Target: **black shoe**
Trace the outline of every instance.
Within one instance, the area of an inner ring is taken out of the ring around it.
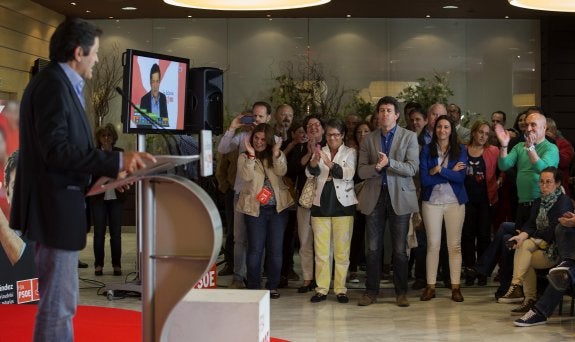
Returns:
[[[121,267],[116,267],[118,266],[114,267],[113,268],[113,275],[116,276],[121,276],[122,274],[122,272]]]
[[[338,302],[344,304],[349,302],[349,297],[344,293],[339,293],[341,294],[337,294],[336,297]]]
[[[486,286],[487,284],[487,277],[482,275],[479,275],[477,278],[477,285],[480,286]]]
[[[298,293],[306,293],[314,290],[316,286],[314,281],[313,281],[308,285],[304,285],[298,288]]]
[[[233,275],[233,266],[229,264],[226,264],[224,268],[218,272],[218,276],[224,276]]]
[[[325,301],[327,297],[328,296],[323,294],[317,293],[310,298],[310,302],[315,303],[322,302],[320,301]]]
[[[78,268],[88,268],[88,264],[83,262],[79,260],[78,261]]]
[[[472,277],[468,275],[467,277],[466,275],[465,285],[468,286],[473,286],[475,281],[475,277]]]
[[[280,294],[277,289],[272,289],[274,290],[270,290],[270,298],[273,299],[278,299],[280,298]]]
[[[103,274],[103,267],[101,266],[96,266],[94,272],[95,276],[102,276]]]

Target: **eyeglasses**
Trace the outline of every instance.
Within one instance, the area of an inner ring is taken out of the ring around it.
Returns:
[[[338,138],[342,136],[342,134],[340,133],[329,133],[325,135],[328,137],[326,138]]]
[[[313,128],[311,127],[317,128],[321,126],[321,123],[317,122],[313,122],[315,123],[309,123],[307,124],[307,128]]]
[[[539,181],[540,185],[548,185],[555,184],[555,181],[553,180],[541,180]]]

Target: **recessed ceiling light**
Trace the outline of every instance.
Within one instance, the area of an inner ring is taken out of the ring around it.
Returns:
[[[511,5],[524,8],[538,10],[554,11],[561,12],[575,12],[575,5],[574,1],[558,0],[507,0]]]
[[[89,10],[84,11],[87,13],[88,13],[92,12]]]
[[[234,10],[238,11],[253,10],[279,10],[288,9],[309,7],[322,5],[330,2],[332,0],[296,0],[254,1],[246,1],[214,0],[163,0],[166,4],[177,6],[202,9],[215,10]]]
[[[508,17],[506,14],[505,19],[509,19],[509,15]]]
[[[112,16],[107,17],[110,19],[111,19],[115,18]]]
[[[137,8],[136,7],[128,6],[127,7],[123,7],[122,10],[130,11],[137,10]]]
[[[266,17],[269,18],[271,17],[271,14],[267,14]]]
[[[351,18],[351,14],[347,14],[346,16],[347,18]]]
[[[428,15],[426,15],[426,18],[430,18],[431,17],[428,13]]]
[[[69,3],[74,6],[75,6],[78,4],[74,2]]]
[[[186,17],[191,18],[192,18],[192,15],[189,15]]]
[[[457,9],[460,7],[453,5],[447,5],[442,7],[444,9]]]

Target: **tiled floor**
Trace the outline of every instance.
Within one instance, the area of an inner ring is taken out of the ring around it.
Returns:
[[[312,293],[298,294],[296,290],[300,282],[290,282],[289,288],[281,289],[281,299],[271,301],[271,332],[272,336],[295,341],[508,341],[517,340],[522,342],[533,341],[575,341],[575,318],[564,316],[551,318],[548,324],[529,328],[517,328],[511,323],[517,316],[511,316],[509,312],[515,306],[504,304],[496,304],[492,294],[496,290],[493,285],[485,287],[465,287],[461,290],[465,298],[463,304],[450,301],[450,291],[438,288],[437,297],[428,302],[419,302],[420,291],[410,291],[409,296],[411,306],[407,308],[400,308],[395,305],[392,286],[385,280],[382,284],[383,289],[376,304],[366,307],[357,307],[357,301],[362,293],[361,284],[351,285],[348,293],[351,299],[349,304],[339,304],[331,293],[327,301],[315,304],[309,302]],[[105,265],[104,276],[98,277],[93,276],[93,258],[90,234],[87,248],[81,254],[81,259],[90,264],[90,268],[80,270],[81,282],[81,304],[114,307],[141,310],[141,301],[136,296],[110,301],[103,295],[98,295],[98,287],[93,284],[94,280],[108,286],[126,279],[133,279],[133,275],[127,274],[135,267],[136,233],[123,233],[123,265],[124,277],[111,276],[111,265]],[[218,286],[226,287],[232,279],[228,276],[218,278]],[[564,297],[567,311],[570,297]],[[221,322],[221,327],[225,328],[225,322]]]

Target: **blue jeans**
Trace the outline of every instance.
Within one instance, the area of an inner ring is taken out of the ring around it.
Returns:
[[[396,295],[402,295],[407,293],[408,258],[407,253],[407,237],[409,226],[410,214],[400,215],[396,215],[393,209],[388,191],[383,187],[378,200],[378,201],[372,213],[366,216],[366,261],[367,269],[366,292],[375,295],[379,294],[379,285],[381,274],[384,230],[387,222],[389,225],[392,243],[392,256],[394,275],[394,283]]]
[[[266,264],[268,279],[268,283],[267,287],[270,289],[277,289],[279,284],[282,265],[283,240],[288,218],[288,210],[277,213],[275,206],[265,206],[260,208],[259,218],[248,215],[244,215],[247,232],[248,241],[247,258],[247,288],[254,289],[259,289],[261,285],[261,267],[263,256],[264,248],[266,253]]]
[[[548,285],[545,290],[542,296],[536,301],[535,307],[538,311],[546,317],[550,317],[553,313],[555,309],[563,298],[564,293],[555,289],[552,285]]]
[[[485,251],[478,259],[475,265],[475,270],[479,273],[486,276],[490,276],[494,269],[500,256],[500,268],[499,273],[500,281],[500,285],[497,291],[499,293],[505,293],[509,287],[511,283],[513,272],[513,262],[514,250],[507,247],[506,243],[509,239],[518,234],[515,230],[515,223],[511,222],[503,222],[495,235],[492,242],[487,247]]]
[[[121,223],[123,207],[123,201],[117,200],[95,200],[91,201],[91,207],[94,223],[94,230],[93,247],[95,259],[94,266],[104,266],[105,252],[105,245],[106,225],[109,229],[112,267],[121,267]]]
[[[40,298],[35,324],[33,342],[71,342],[74,338],[72,320],[75,314],[79,296],[78,265],[78,251],[71,251],[52,248],[36,242],[35,261],[38,273]]]
[[[233,225],[234,233],[234,250],[233,254],[234,258],[234,271],[233,280],[243,282],[246,277],[246,255],[247,245],[246,226],[245,221],[244,214],[234,209],[234,221]],[[235,194],[234,199],[234,208],[235,208],[239,199],[239,194]]]

